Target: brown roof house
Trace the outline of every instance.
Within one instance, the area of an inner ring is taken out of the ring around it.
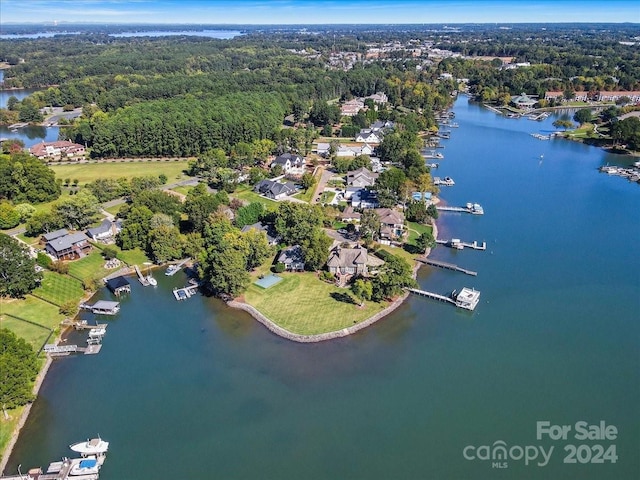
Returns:
[[[364,248],[346,248],[336,247],[331,251],[327,262],[327,266],[330,273],[337,275],[366,275],[368,272],[367,264],[368,260],[368,251]]]
[[[55,159],[61,159],[75,157],[84,157],[85,153],[85,146],[68,141],[56,141],[54,142],[43,142],[30,147],[30,153],[40,159],[44,159],[48,158]]]
[[[405,218],[404,214],[389,208],[380,208],[374,210],[380,219],[381,224],[380,233],[380,241],[384,244],[393,240],[397,240],[402,238],[404,234],[404,224]]]

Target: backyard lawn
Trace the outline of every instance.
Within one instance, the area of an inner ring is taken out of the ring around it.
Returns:
[[[33,291],[33,295],[40,298],[60,306],[69,301],[75,301],[79,302],[84,294],[83,284],[78,280],[67,275],[62,275],[58,273],[49,271],[43,272],[43,278],[40,286]]]
[[[419,223],[413,222],[407,222],[409,233],[407,243],[414,244],[416,239],[423,233],[432,233],[433,229],[431,225],[424,225]]]
[[[389,304],[385,303],[366,302],[364,308],[359,308],[358,303],[346,288],[339,288],[334,285],[320,281],[315,273],[307,272],[303,273],[285,273],[279,274],[284,280],[266,290],[252,284],[245,293],[245,301],[253,306],[270,319],[290,332],[306,335],[324,333],[338,330],[351,326],[368,318],[385,308]]]
[[[124,177],[129,178],[150,175],[157,176],[161,174],[167,175],[168,183],[178,180],[186,178],[183,172],[187,167],[188,160],[182,160],[180,161],[145,161],[120,163],[118,162],[107,162],[65,165],[50,165],[50,168],[54,171],[57,178],[68,179],[78,179],[80,185],[87,183],[99,178],[117,178]]]
[[[69,275],[83,281],[104,277],[113,271],[104,268],[105,261],[98,249],[94,249],[89,255],[81,259],[68,262],[69,268]]]
[[[40,327],[30,323],[4,315],[5,316],[0,316],[0,321],[2,328],[6,328],[11,331],[19,337],[25,339],[26,342],[31,345],[34,351],[39,351],[48,339],[52,344],[52,339],[49,339],[51,330],[44,327]]]

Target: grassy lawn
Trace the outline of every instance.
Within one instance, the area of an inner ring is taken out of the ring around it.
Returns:
[[[185,195],[187,195],[194,187],[192,186],[179,186],[171,188],[171,192],[172,191]]]
[[[41,327],[4,315],[6,316],[0,316],[0,322],[2,328],[6,328],[14,333],[19,337],[25,339],[35,351],[39,350],[47,340],[50,334],[50,330],[43,327]]]
[[[251,187],[244,185],[238,187],[234,193],[229,196],[251,203],[255,202],[262,203],[268,211],[273,211],[277,210],[278,206],[278,202],[269,199],[261,196],[254,192]]]
[[[4,415],[0,415],[0,458],[3,458],[3,454],[7,445],[11,438],[12,434],[16,427],[20,418],[25,407],[21,406],[11,410],[8,410],[9,420],[4,420]]]
[[[33,291],[34,296],[44,299],[59,306],[71,300],[79,301],[84,294],[83,284],[80,281],[67,275],[62,275],[58,273],[49,271],[43,272],[43,279],[40,286]]]
[[[0,313],[5,313],[29,320],[49,329],[55,329],[64,318],[59,312],[58,307],[32,296],[28,295],[23,299],[3,299],[0,303]],[[27,337],[23,337],[28,341],[31,340]]]
[[[342,288],[320,281],[314,273],[284,273],[279,275],[283,277],[282,281],[268,289],[263,289],[253,284],[248,289],[245,294],[245,300],[273,321],[282,327],[292,332],[300,334],[315,334],[329,332],[342,329],[351,326],[368,318],[386,307],[387,303],[366,302],[364,309],[359,307],[357,301],[353,298],[348,289]]]
[[[310,188],[306,190],[308,191],[301,192],[295,195],[295,198],[308,203],[310,202],[314,194],[316,185],[315,184]]]
[[[50,165],[50,168],[54,171],[57,178],[63,178],[78,179],[80,185],[87,183],[99,178],[115,178],[126,177],[128,178],[149,175],[157,176],[163,173],[169,179],[169,183],[175,180],[187,178],[183,172],[187,167],[188,160],[180,161],[146,161],[121,163],[115,162],[107,162],[80,164],[62,165]]]
[[[104,210],[113,215],[117,215],[123,205],[126,205],[124,204],[125,203],[121,204],[106,208]]]
[[[123,251],[118,246],[113,245],[111,246],[118,251],[117,258],[121,260],[127,264],[131,266],[136,265],[142,266],[146,262],[150,262],[150,260],[147,256],[142,250],[138,248],[130,250]]]
[[[35,247],[39,242],[39,237],[28,237],[24,234],[20,234],[16,237],[20,240],[26,243],[27,244]]]
[[[81,259],[68,262],[69,268],[69,275],[81,280],[85,281],[101,277],[103,277],[112,272],[112,271],[104,268],[105,261],[98,249],[94,249],[89,255]]]
[[[389,245],[379,245],[379,248],[397,256],[405,259],[412,267],[415,262],[415,258],[419,255],[407,252],[404,248],[398,247],[393,247]]]
[[[415,244],[415,240],[423,233],[432,233],[432,226],[428,225],[424,225],[414,222],[406,222],[409,230],[409,234],[407,242],[411,244]]]
[[[323,203],[331,203],[335,197],[336,193],[331,191],[326,191],[321,194],[320,198],[320,202]]]

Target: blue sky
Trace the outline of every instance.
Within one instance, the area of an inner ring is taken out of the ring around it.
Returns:
[[[462,23],[553,22],[629,22],[640,23],[640,2],[628,0],[396,0],[142,0],[0,0],[0,23],[55,22],[128,23],[198,23],[221,24],[277,24],[360,23]]]

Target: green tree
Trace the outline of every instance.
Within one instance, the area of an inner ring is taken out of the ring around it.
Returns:
[[[0,229],[8,229],[12,228],[16,226],[20,223],[20,215],[10,202],[0,202]]]
[[[325,234],[320,228],[316,227],[305,240],[301,242],[301,245],[304,257],[305,265],[305,269],[311,271],[315,271],[321,268],[326,263],[329,252],[329,249],[332,244],[332,239]]]
[[[305,191],[306,191],[313,186],[315,182],[315,178],[311,173],[307,172],[305,172],[302,176],[301,180],[301,184]]]
[[[363,238],[371,240],[376,240],[379,236],[380,229],[381,225],[380,219],[376,212],[371,209],[366,209],[362,214],[361,218],[360,227],[360,233]]]
[[[247,225],[251,225],[258,222],[265,212],[265,209],[263,204],[259,202],[253,202],[249,204],[238,209],[234,220],[237,227],[241,228]]]
[[[364,301],[371,299],[373,292],[373,284],[369,281],[361,278],[357,278],[350,288],[355,297],[360,300],[360,307],[364,306]]]
[[[6,410],[23,405],[33,400],[32,385],[38,372],[38,362],[36,354],[28,343],[23,339],[18,337],[8,329],[2,328],[0,332],[0,403],[6,418]]]
[[[582,125],[584,124],[592,121],[592,113],[590,109],[586,108],[585,109],[581,109],[577,110],[573,117],[574,121],[575,121]]]
[[[71,197],[67,197],[59,201],[53,206],[52,211],[69,229],[81,229],[92,223],[94,215],[98,214],[99,208],[99,203],[97,199],[93,194],[86,190],[82,190],[78,194]]]
[[[251,271],[263,263],[271,254],[271,248],[269,245],[265,232],[252,229],[242,234],[247,247],[246,254],[246,268]]]
[[[276,230],[281,237],[284,243],[290,245],[301,244],[312,235],[314,229],[322,226],[324,217],[323,213],[320,207],[316,205],[313,206],[299,203],[288,202],[284,202],[279,205],[278,211],[276,213],[275,226]]]
[[[6,297],[19,298],[32,291],[42,279],[41,273],[35,271],[35,260],[29,256],[28,249],[18,241],[7,235],[0,233],[0,297]]]
[[[420,252],[424,253],[428,249],[434,248],[436,246],[436,242],[431,232],[423,232],[416,240],[416,246]]]
[[[175,227],[162,224],[153,229],[149,233],[149,252],[151,257],[158,264],[166,262],[170,260],[181,258],[183,251],[183,240],[178,229]]]

